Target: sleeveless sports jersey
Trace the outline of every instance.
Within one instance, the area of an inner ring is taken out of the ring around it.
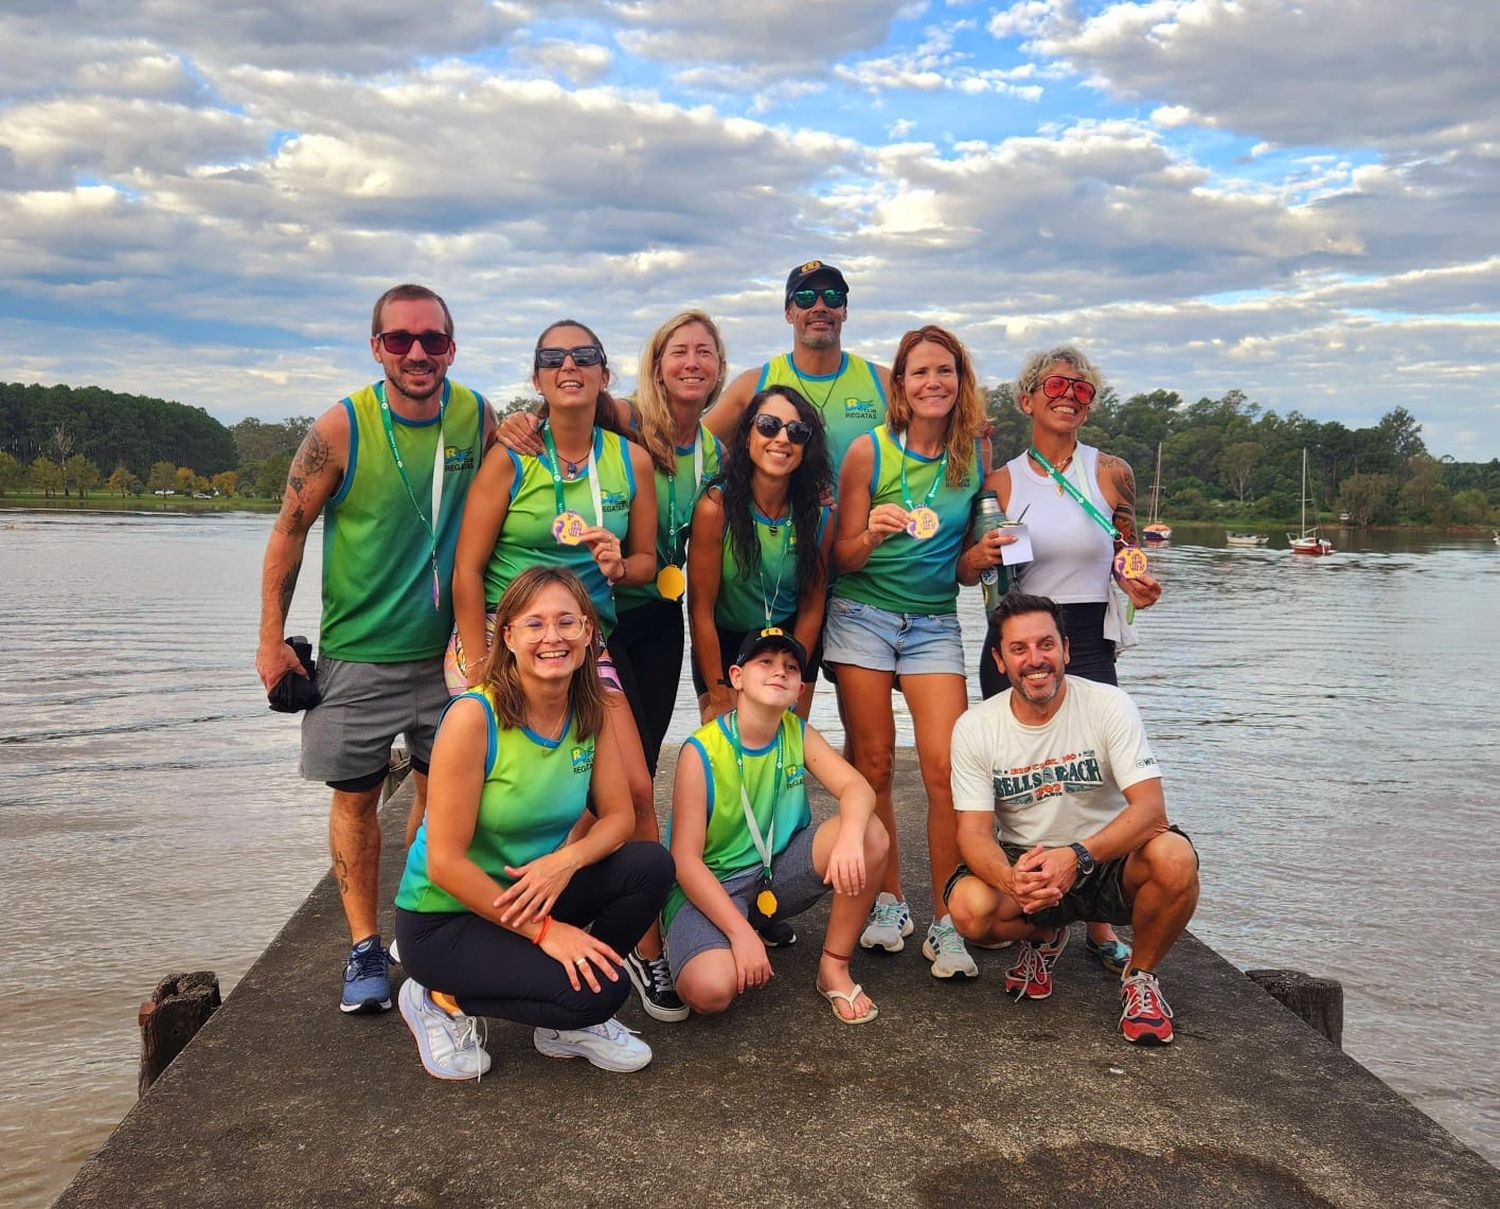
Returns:
[[[955,613],[958,588],[955,569],[967,535],[972,499],[978,489],[979,445],[975,443],[973,458],[959,487],[948,485],[945,470],[940,479],[941,456],[929,457],[907,450],[905,456],[907,492],[901,488],[902,449],[883,423],[869,434],[874,443],[874,458],[870,484],[870,507],[889,502],[904,508],[908,495],[914,507],[925,503],[938,514],[940,525],[935,535],[921,541],[904,532],[892,535],[873,550],[863,568],[838,576],[833,594],[897,613],[937,615]]]
[[[737,713],[732,712],[701,727],[685,742],[681,758],[688,759],[693,751],[702,762],[707,788],[707,817],[703,861],[720,881],[762,864],[745,818],[740,793],[740,777],[729,725],[731,718],[737,722]],[[784,713],[778,736],[764,747],[743,749],[745,780],[754,816],[763,836],[770,835],[772,856],[782,852],[795,834],[810,824],[811,817],[806,794],[804,764],[804,722],[793,713]],[[663,929],[667,929],[686,898],[680,885],[673,884],[662,913]],[[782,775],[778,784],[776,776],[777,746],[781,747]],[[670,845],[670,824],[663,842]]]
[[[808,375],[797,370],[789,354],[781,354],[763,366],[756,392],[774,384],[795,387],[823,416],[836,488],[839,467],[849,446],[855,438],[884,421],[887,403],[883,387],[869,362],[858,356],[844,354],[839,370],[833,375]]]
[[[553,524],[558,513],[550,462],[546,454],[533,456],[507,451],[513,463],[513,479],[506,516],[485,573],[486,608],[494,609],[507,585],[523,570],[538,565],[564,567],[579,575],[589,592],[606,636],[615,627],[616,607],[612,589],[586,544],[564,545],[553,536]],[[594,448],[600,483],[602,518],[599,522],[625,544],[629,521],[629,512],[636,485],[626,437],[594,428]],[[566,508],[578,514],[589,527],[597,523],[587,471],[562,484]]]
[[[693,489],[694,445],[676,447],[676,472],[675,479],[677,524],[682,531],[679,536],[668,533],[674,482],[658,468],[654,468],[654,475],[658,515],[656,535],[656,562],[658,570],[672,562],[674,554],[684,550],[694,505],[711,480],[719,475],[722,461],[722,445],[708,429],[700,424],[699,434],[703,442],[703,473],[697,488]],[[616,611],[623,612],[662,598],[653,577],[646,585],[615,589]],[[685,572],[685,561],[678,564]],[[674,551],[674,535],[678,550]]]
[[[453,699],[477,699],[485,709],[488,725],[485,773],[473,836],[466,855],[505,888],[516,880],[504,874],[506,865],[517,868],[560,847],[586,807],[594,760],[595,739],[580,739],[570,714],[561,740],[549,740],[525,728],[499,728],[490,692],[481,688]],[[421,912],[463,912],[471,909],[428,878],[426,825],[424,820],[410,848],[395,904],[406,910]]]
[[[767,624],[767,606],[771,620],[787,619],[796,612],[800,593],[797,581],[797,535],[788,515],[774,523],[751,505],[760,551],[760,567],[748,572],[739,566],[726,525],[722,546],[721,578],[714,610],[715,623],[722,629],[734,631],[758,629]],[[820,512],[816,541],[820,540],[829,518],[829,510],[825,507]]]
[[[1034,561],[1018,566],[1020,590],[1030,594],[1047,596],[1059,603],[1099,603],[1107,600],[1114,552],[1114,542],[1071,496],[1063,493],[1051,476],[1032,469],[1024,453],[1007,463],[1011,485],[1007,514],[1013,517],[1029,506],[1025,521],[1032,539]],[[1080,443],[1065,474],[1107,515],[1112,511],[1097,482],[1098,449]]]
[[[384,381],[360,390],[342,401],[350,427],[349,455],[343,481],[324,507],[320,654],[351,662],[384,663],[425,659],[442,653],[452,626],[451,583],[455,548],[464,502],[482,453],[483,397],[462,386],[444,381],[442,420],[411,421],[391,412],[391,431],[404,463],[409,492],[394,458],[381,416]],[[439,598],[434,608],[432,547],[429,534],[434,464],[439,440],[443,441],[443,477],[440,514],[437,523],[437,573]]]

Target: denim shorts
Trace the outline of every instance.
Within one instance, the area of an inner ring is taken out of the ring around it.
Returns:
[[[825,662],[905,675],[938,674],[966,675],[960,625],[956,614],[904,614],[891,612],[866,603],[835,595],[829,601],[824,630],[824,656]]]

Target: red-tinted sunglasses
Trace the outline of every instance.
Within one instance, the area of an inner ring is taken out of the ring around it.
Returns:
[[[378,338],[385,351],[394,356],[405,356],[411,349],[414,343],[420,343],[423,350],[428,356],[437,357],[447,354],[451,349],[453,342],[451,336],[439,331],[428,331],[416,334],[401,330],[380,333]]]
[[[1092,402],[1096,393],[1096,387],[1086,380],[1059,375],[1050,375],[1041,382],[1041,389],[1046,399],[1057,399],[1066,394],[1071,386],[1074,399],[1085,407]]]

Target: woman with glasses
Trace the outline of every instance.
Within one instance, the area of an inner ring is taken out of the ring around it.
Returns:
[[[644,449],[613,429],[613,405],[605,391],[610,378],[603,348],[592,330],[567,319],[543,330],[535,348],[533,383],[545,403],[541,455],[519,454],[497,444],[485,457],[469,497],[458,539],[453,580],[455,635],[449,653],[450,683],[473,684],[478,673],[468,651],[485,652],[486,610],[494,608],[511,580],[531,566],[565,567],[579,576],[599,617],[600,669],[607,689],[605,723],[617,747],[635,811],[637,840],[660,840],[652,784],[632,712],[625,701],[606,648],[616,621],[615,587],[645,584],[655,575],[656,504],[651,460]],[[688,1014],[671,989],[658,929],[652,928],[631,960],[639,965],[643,1002],[656,1019],[681,1020]]]
[[[423,1065],[434,1078],[476,1080],[491,1067],[474,1018],[494,1016],[533,1026],[533,1046],[547,1057],[582,1057],[606,1071],[633,1071],[649,1063],[652,1051],[613,1018],[629,995],[623,957],[653,923],[674,880],[672,859],[658,843],[629,842],[635,824],[619,746],[605,720],[608,709],[596,663],[598,618],[585,585],[569,570],[538,566],[518,573],[501,596],[494,620],[492,653],[475,674],[475,688],[452,701],[438,731],[432,754],[426,817],[411,846],[396,899],[396,932],[407,978],[399,993],[399,1010],[416,1039]],[[569,838],[591,799],[597,823],[573,840]]]
[[[1052,598],[1061,608],[1069,645],[1068,675],[1116,685],[1115,655],[1123,609],[1111,604],[1111,579],[1137,609],[1151,606],[1160,597],[1161,585],[1147,572],[1126,575],[1144,566],[1144,556],[1126,556],[1117,570],[1117,554],[1137,545],[1134,473],[1127,462],[1078,441],[1102,381],[1091,360],[1074,347],[1063,346],[1031,354],[1023,365],[1014,388],[1018,409],[1031,418],[1031,447],[988,475],[983,488],[995,491],[1007,517],[1023,518],[1032,543],[1033,561],[1011,568],[1018,591]],[[1130,950],[1106,923],[1089,923],[1086,947],[1107,969],[1120,974],[1129,962]],[[980,660],[980,686],[986,699],[1010,687],[997,655],[994,625],[989,626]],[[975,571],[1001,563],[999,530],[991,530],[964,558]]]
[[[804,719],[810,706],[815,671],[820,659],[828,549],[832,536],[824,499],[830,485],[829,456],[821,418],[793,387],[775,386],[757,393],[746,407],[724,452],[724,477],[705,492],[695,508],[688,557],[688,611],[695,685],[704,722],[732,711],[736,695],[727,673],[746,633],[774,625],[793,635],[811,655],[797,711]]]
[[[943,903],[942,885],[959,861],[950,783],[950,734],[968,704],[962,639],[957,616],[960,553],[964,547],[971,505],[988,459],[987,444],[980,440],[984,416],[976,375],[966,349],[949,331],[931,325],[904,334],[892,365],[892,388],[886,422],[852,443],[841,470],[838,533],[833,549],[835,580],[825,633],[826,659],[835,669],[853,764],[875,789],[877,814],[891,838],[890,856],[860,945],[899,952],[914,926],[902,889],[891,788],[895,738],[892,696],[897,679],[911,714],[920,769],[928,800],[927,832],[934,905]],[[978,972],[949,916],[935,914],[922,945],[935,977],[976,976]]]

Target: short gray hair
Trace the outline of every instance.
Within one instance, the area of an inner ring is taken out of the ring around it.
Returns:
[[[1024,362],[1015,382],[1015,404],[1019,410],[1021,395],[1030,393],[1036,389],[1046,370],[1052,365],[1060,362],[1073,368],[1077,376],[1090,382],[1098,392],[1102,390],[1103,382],[1097,367],[1076,347],[1064,345],[1031,353]]]

